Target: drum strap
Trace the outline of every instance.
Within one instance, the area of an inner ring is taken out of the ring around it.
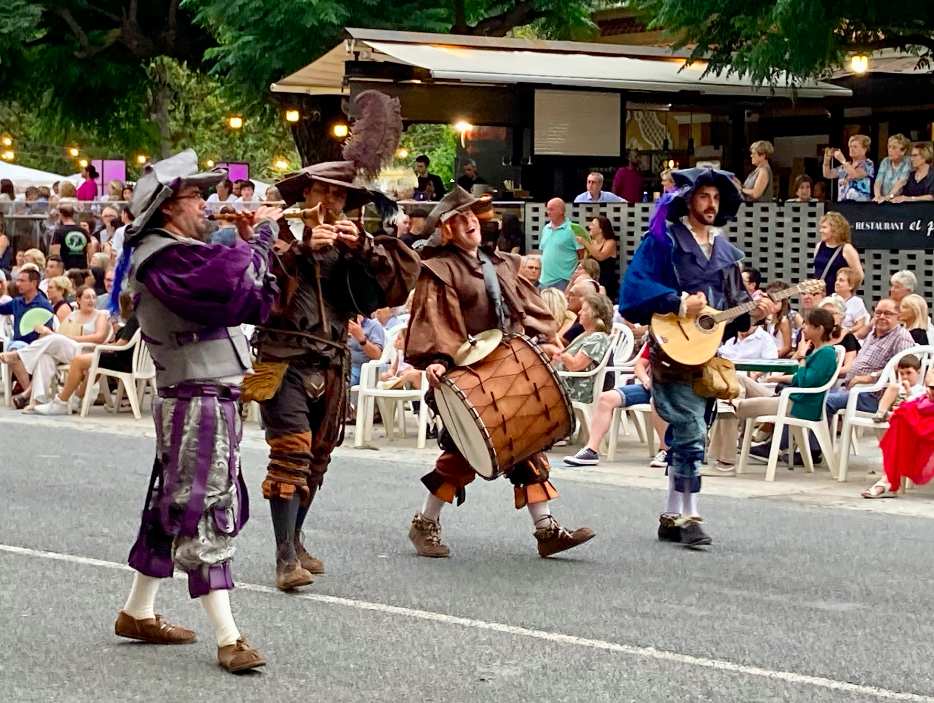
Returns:
[[[501,331],[505,331],[508,317],[508,311],[502,295],[502,291],[500,285],[493,262],[489,255],[481,249],[477,251],[478,257],[481,264],[485,288],[492,303],[497,320],[498,327]]]

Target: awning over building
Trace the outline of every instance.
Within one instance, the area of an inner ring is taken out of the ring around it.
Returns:
[[[348,94],[346,62],[389,62],[412,67],[428,74],[432,81],[448,83],[511,85],[518,83],[671,93],[687,92],[711,95],[768,97],[772,95],[791,96],[792,87],[781,85],[773,89],[754,85],[750,80],[733,76],[703,76],[706,65],[699,62],[685,68],[683,57],[666,54],[664,49],[575,42],[558,42],[348,29],[349,39],[309,65],[271,86],[272,91],[314,94]],[[846,97],[852,94],[849,89],[822,82],[808,82],[797,86],[797,95],[804,98]]]

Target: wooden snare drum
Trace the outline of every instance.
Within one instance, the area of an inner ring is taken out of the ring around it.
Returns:
[[[442,384],[435,392],[435,400],[446,428],[454,442],[475,471],[485,479],[492,480],[535,453],[546,449],[569,435],[573,427],[573,409],[565,388],[542,351],[523,335],[505,336],[495,349],[481,360],[469,366],[457,367],[442,376]]]

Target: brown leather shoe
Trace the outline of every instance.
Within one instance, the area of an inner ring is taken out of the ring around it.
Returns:
[[[241,636],[235,644],[218,647],[218,664],[231,673],[238,673],[263,666],[267,663],[260,654],[246,643],[245,639]]]
[[[429,520],[418,513],[414,516],[409,533],[409,537],[420,556],[435,558],[444,558],[449,556],[450,552],[449,548],[441,542],[441,531],[440,522]]]
[[[322,561],[314,557],[308,553],[303,544],[304,536],[303,532],[297,531],[295,537],[295,550],[298,561],[302,568],[312,574],[323,574],[325,571]]]
[[[538,551],[541,557],[545,558],[560,552],[573,548],[590,540],[595,536],[594,531],[588,528],[580,528],[571,532],[562,526],[552,518],[550,527],[536,529],[534,535],[538,542]]]
[[[189,644],[197,641],[197,636],[194,631],[181,627],[172,625],[164,621],[161,615],[156,614],[154,618],[138,620],[121,611],[115,623],[115,635],[122,637],[157,644]]]
[[[276,585],[279,590],[286,591],[292,590],[300,587],[312,584],[314,580],[312,574],[305,570],[299,563],[289,563],[281,560],[277,561],[276,572]]]

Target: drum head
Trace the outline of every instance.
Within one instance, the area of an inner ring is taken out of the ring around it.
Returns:
[[[487,479],[495,478],[499,472],[494,465],[489,438],[479,421],[471,412],[467,401],[459,395],[456,389],[448,384],[443,384],[435,392],[435,400],[445,427],[456,445],[470,465],[478,474]]]

